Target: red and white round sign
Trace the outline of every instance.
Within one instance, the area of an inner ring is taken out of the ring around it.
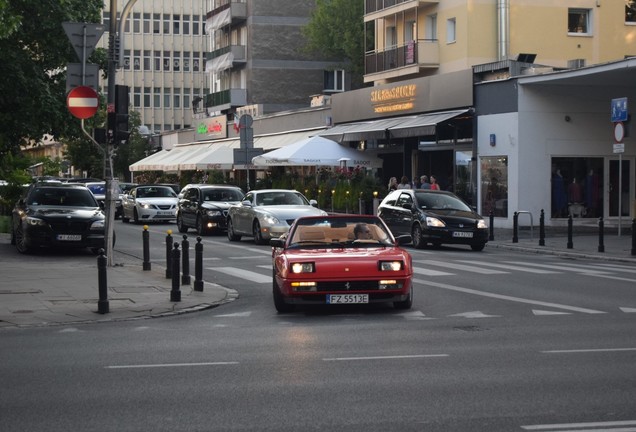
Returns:
[[[77,118],[82,119],[86,119],[95,115],[99,106],[99,97],[96,91],[90,87],[86,86],[77,86],[68,93],[67,100],[67,106],[71,114]]]

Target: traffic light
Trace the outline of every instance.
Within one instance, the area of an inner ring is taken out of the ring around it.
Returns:
[[[115,140],[114,145],[116,146],[123,143],[126,143],[130,135],[129,126],[129,116],[128,112],[129,108],[129,86],[121,85],[116,85],[115,88]]]

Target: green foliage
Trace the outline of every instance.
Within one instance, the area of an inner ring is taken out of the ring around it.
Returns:
[[[341,67],[351,73],[353,87],[362,86],[364,71],[364,0],[317,0],[309,24],[303,28],[303,33],[307,39],[306,49],[311,52],[315,52],[331,58],[345,62]]]

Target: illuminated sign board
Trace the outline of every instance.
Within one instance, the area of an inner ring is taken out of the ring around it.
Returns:
[[[223,115],[219,116],[201,119],[196,119],[196,140],[205,140],[214,139],[227,138],[227,116]]]
[[[375,113],[398,112],[413,109],[417,90],[417,84],[408,84],[406,85],[401,85],[389,88],[371,91],[370,99]]]

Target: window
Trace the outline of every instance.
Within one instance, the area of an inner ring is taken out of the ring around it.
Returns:
[[[173,34],[177,35],[180,34],[180,15],[176,14],[174,15],[173,16]]]
[[[169,88],[164,88],[164,105],[163,107],[167,109],[171,107],[171,89]]]
[[[151,51],[149,50],[144,50],[143,69],[145,71],[150,71],[151,69]]]
[[[173,108],[181,108],[181,94],[175,91],[174,97],[173,100]]]
[[[190,52],[183,52],[183,71],[186,72],[190,72],[190,66],[191,62],[190,57]]]
[[[626,0],[625,9],[625,22],[628,23],[635,23],[636,25],[636,0]]]
[[[199,35],[200,23],[200,19],[201,19],[199,15],[195,15],[193,16],[192,25],[192,34],[195,35]]]
[[[141,32],[141,14],[137,12],[135,13],[133,13],[133,32],[136,33],[136,34]]]
[[[170,55],[170,51],[164,51],[163,56],[163,70],[166,71],[170,71],[170,66],[171,60]]]
[[[190,15],[184,15],[183,18],[183,34],[185,35],[189,35],[190,33]]]
[[[183,106],[187,108],[188,107],[190,107],[191,103],[190,104],[191,96],[191,92],[190,88],[184,88],[183,91]]]
[[[413,41],[417,40],[417,26],[416,21],[408,21],[405,26],[405,42]]]
[[[397,35],[396,28],[395,26],[391,26],[386,28],[385,40],[385,44],[387,49],[394,48],[397,44]]]
[[[106,11],[104,11],[103,14],[103,25],[104,25],[106,29],[109,29],[110,23],[110,12]]]
[[[161,106],[161,89],[157,87],[154,87],[153,90],[153,107],[156,108],[160,108]]]
[[[156,71],[160,71],[161,69],[161,51],[154,51],[154,70]]]
[[[144,13],[143,16],[143,33],[145,34],[149,34],[151,33],[150,28],[150,20],[151,14],[149,13]]]
[[[163,14],[163,34],[169,34],[170,32],[170,14]]]
[[[141,70],[141,51],[139,50],[134,50],[133,53],[133,69],[136,70]]]
[[[173,71],[177,72],[180,71],[181,59],[180,60],[181,53],[177,51],[176,51],[174,52],[173,53]]]
[[[588,9],[568,9],[568,33],[581,34],[590,34],[590,17],[591,11]]]
[[[194,72],[198,72],[200,69],[200,63],[199,56],[199,52],[193,52],[193,70]]]
[[[342,92],[346,89],[344,88],[345,78],[345,70],[334,70],[332,71],[324,71],[324,90],[332,92]]]
[[[481,214],[485,216],[492,212],[495,217],[508,217],[508,161],[506,156],[496,156],[494,157],[481,157]]]
[[[143,92],[143,106],[147,108],[150,108],[151,106],[151,88],[149,87],[144,87]]]
[[[603,158],[569,157],[553,157],[551,161],[552,176],[551,181],[551,209],[550,214],[552,218],[567,218],[571,212],[576,214],[572,217],[583,217],[592,218],[603,216]]]
[[[125,70],[130,70],[131,68],[131,50],[127,49],[125,49],[124,52],[124,64],[123,66]]]
[[[432,41],[437,40],[437,15],[436,14],[432,15],[428,15],[426,18],[425,33],[425,38]]]
[[[449,43],[455,43],[456,41],[456,18],[452,18],[447,20],[446,37],[447,38],[446,42]]]
[[[141,87],[134,87],[133,90],[133,105],[136,109],[137,108],[141,107]]]
[[[161,14],[157,13],[153,14],[153,33],[156,34],[160,34],[161,28]]]

